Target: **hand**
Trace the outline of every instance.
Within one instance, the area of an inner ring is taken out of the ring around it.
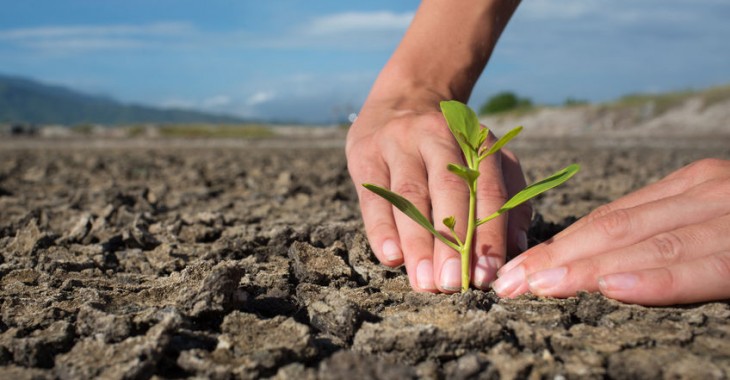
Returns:
[[[468,189],[462,180],[446,169],[448,163],[463,163],[462,154],[438,107],[439,98],[426,101],[414,101],[407,107],[398,102],[372,102],[363,109],[348,134],[346,150],[350,174],[357,188],[365,229],[374,252],[380,262],[391,267],[405,263],[411,286],[418,291],[457,292],[461,287],[461,267],[459,254],[436,239],[428,232],[381,198],[359,185],[366,182],[381,185],[404,196],[416,205],[424,215],[431,216],[437,229],[444,229],[441,220],[450,215],[456,216],[458,235],[464,237],[469,200]],[[520,252],[526,248],[526,234],[532,210],[527,206],[512,210],[509,219],[502,217],[479,227],[472,259],[473,266],[472,281],[476,287],[486,289],[495,278],[496,271],[504,262],[508,244],[511,252]],[[526,185],[516,157],[504,149],[502,154],[482,162],[477,192],[477,215],[488,215],[495,211],[512,195]]]
[[[514,297],[528,291],[541,296],[568,297],[580,290],[599,291],[608,297],[631,303],[650,305],[666,305],[730,299],[730,160],[706,159],[694,163],[671,174],[662,180],[597,209],[548,241],[532,248],[507,264],[498,273],[499,278],[492,286],[501,297]]]

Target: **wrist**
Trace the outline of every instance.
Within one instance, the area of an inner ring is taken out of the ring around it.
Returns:
[[[444,76],[431,76],[431,78],[425,78],[426,76],[408,69],[406,66],[393,62],[389,62],[377,78],[363,106],[364,109],[373,107],[381,109],[385,108],[395,111],[409,111],[416,112],[439,111],[439,101],[455,99],[465,102],[468,94],[457,94],[451,87],[448,80],[444,80]]]

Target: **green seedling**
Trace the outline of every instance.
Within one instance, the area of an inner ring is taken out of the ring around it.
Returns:
[[[468,291],[470,281],[470,256],[476,228],[481,225],[505,213],[542,193],[563,183],[579,171],[579,165],[573,164],[525,188],[516,194],[493,213],[480,219],[476,215],[476,201],[477,181],[480,175],[479,164],[485,159],[498,151],[522,131],[522,127],[517,127],[503,136],[490,146],[485,146],[489,132],[488,128],[482,128],[474,111],[464,104],[457,101],[441,101],[440,106],[448,126],[462,150],[465,165],[454,163],[448,164],[447,169],[464,180],[469,188],[469,205],[466,235],[462,240],[455,231],[456,221],[454,215],[443,219],[443,224],[450,232],[449,239],[436,229],[429,218],[425,216],[406,198],[385,188],[371,184],[363,184],[364,187],[382,197],[431,233],[439,240],[460,254],[462,271],[462,292]]]

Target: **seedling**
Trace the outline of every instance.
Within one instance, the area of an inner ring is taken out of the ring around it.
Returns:
[[[516,194],[492,214],[480,219],[476,217],[476,201],[477,181],[480,175],[479,166],[480,162],[498,151],[523,130],[521,126],[510,131],[490,146],[484,146],[490,130],[480,127],[476,113],[466,105],[457,101],[441,101],[440,106],[448,126],[462,150],[465,165],[454,163],[447,164],[447,169],[464,180],[469,188],[469,205],[466,235],[462,240],[455,231],[456,221],[454,216],[443,218],[443,224],[450,232],[450,239],[437,231],[431,221],[418,210],[413,203],[402,196],[382,187],[371,184],[363,184],[364,187],[382,197],[431,233],[439,240],[459,253],[461,257],[462,279],[462,292],[468,291],[470,281],[470,256],[476,228],[533,198],[540,194],[565,182],[580,169],[579,165],[573,164],[525,188]]]

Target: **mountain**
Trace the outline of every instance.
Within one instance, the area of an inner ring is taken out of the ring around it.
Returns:
[[[85,94],[65,87],[49,85],[25,78],[12,76],[0,75],[0,123],[21,122],[39,124],[54,124],[75,125],[89,123],[111,125],[119,125],[139,123],[241,123],[245,121],[234,116],[218,115],[195,111],[179,109],[165,109],[141,105],[125,104],[107,97]]]

